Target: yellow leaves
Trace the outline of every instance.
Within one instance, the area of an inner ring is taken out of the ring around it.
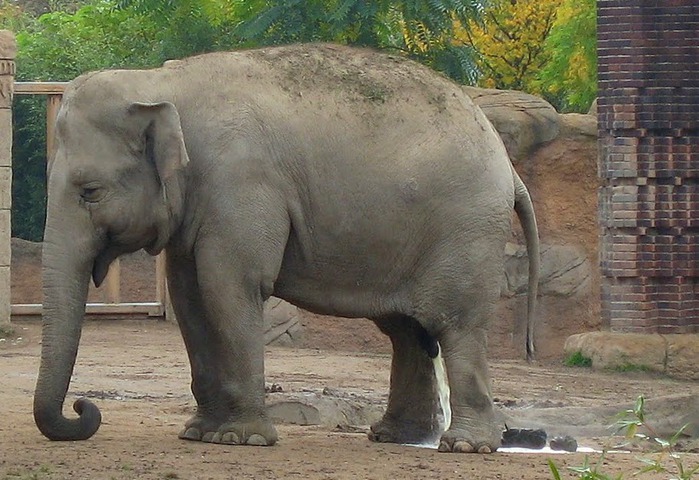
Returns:
[[[407,49],[412,52],[424,53],[431,49],[444,44],[446,40],[445,34],[437,35],[430,30],[423,22],[415,21],[408,22],[401,20],[400,24]]]
[[[455,25],[455,37],[454,42],[471,46],[477,54],[477,65],[482,73],[481,84],[503,89],[516,89],[536,92],[535,75],[548,59],[543,45],[556,19],[557,10],[562,0],[492,0],[481,23],[472,21],[467,25]]]

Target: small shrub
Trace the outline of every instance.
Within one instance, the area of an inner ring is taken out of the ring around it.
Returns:
[[[614,371],[623,373],[634,372],[651,372],[655,371],[648,365],[629,363],[628,362],[611,368]]]
[[[586,356],[579,350],[567,356],[563,363],[567,366],[574,367],[592,367],[592,359]]]
[[[14,337],[16,333],[16,330],[9,324],[0,324],[0,338],[4,338],[5,339]]]
[[[646,448],[651,447],[654,452],[652,457],[645,456],[638,459],[642,466],[632,476],[641,477],[647,473],[659,473],[668,474],[672,480],[692,480],[699,472],[699,464],[692,467],[685,465],[683,457],[676,450],[677,441],[687,426],[685,425],[669,439],[661,438],[646,418],[644,396],[638,396],[633,408],[625,411],[620,414],[616,423],[617,433],[624,432],[626,439],[625,446],[643,444]],[[612,477],[600,471],[608,449],[604,448],[596,465],[590,465],[588,456],[586,456],[583,466],[567,468],[581,480],[623,480],[623,475]],[[554,480],[563,480],[561,473],[554,461],[549,459],[548,464]],[[640,428],[649,433],[640,433]]]

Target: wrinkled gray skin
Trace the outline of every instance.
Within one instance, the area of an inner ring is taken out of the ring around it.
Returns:
[[[186,424],[180,438],[219,443],[273,445],[278,437],[264,410],[262,303],[272,294],[317,313],[371,318],[390,339],[394,349],[389,402],[385,417],[372,427],[370,439],[383,442],[418,442],[440,438],[442,451],[491,452],[499,446],[500,426],[495,423],[486,358],[486,329],[498,298],[504,245],[510,233],[513,207],[522,221],[532,256],[532,287],[536,284],[538,245],[532,204],[493,127],[456,85],[415,63],[369,51],[319,45],[204,55],[151,71],[111,71],[81,76],[68,87],[57,120],[57,154],[49,165],[48,208],[43,257],[44,319],[41,365],[34,400],[35,421],[43,434],[54,440],[87,439],[100,427],[99,409],[83,398],[73,406],[81,417],[69,419],[61,414],[76,355],[90,276],[99,285],[116,256],[144,248],[150,253],[167,252],[168,284],[190,361],[197,412]],[[432,359],[439,341],[451,386],[452,424],[446,432],[439,432],[437,393]]]

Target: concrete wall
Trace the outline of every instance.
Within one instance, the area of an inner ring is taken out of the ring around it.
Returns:
[[[10,243],[11,235],[11,184],[12,172],[11,167],[12,129],[12,110],[11,110],[15,68],[14,60],[16,52],[16,45],[14,37],[10,31],[0,30],[0,325],[5,325],[10,323],[10,275],[11,253]]]

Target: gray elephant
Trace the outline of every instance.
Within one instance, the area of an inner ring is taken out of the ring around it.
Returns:
[[[79,418],[67,418],[61,413],[77,353],[90,275],[99,286],[115,257],[144,248],[150,255],[166,250],[168,286],[189,358],[197,409],[180,434],[181,438],[215,443],[273,445],[278,434],[265,413],[262,304],[272,294],[315,313],[372,319],[393,344],[389,402],[384,418],[371,428],[370,439],[382,442],[418,442],[440,438],[441,451],[492,452],[499,447],[501,431],[495,420],[486,357],[486,330],[498,298],[505,242],[511,234],[512,208],[519,214],[531,256],[528,331],[532,332],[538,265],[538,238],[531,200],[492,125],[457,85],[424,67],[401,57],[334,45],[315,44],[207,54],[147,71],[107,71],[83,75],[69,84],[56,121],[57,152],[48,169],[48,206],[43,255],[44,319],[41,362],[34,400],[34,418],[42,434],[53,440],[88,439],[102,422],[98,407],[83,397],[73,404]],[[445,432],[439,430],[437,389],[432,358],[441,349],[448,377],[452,423]]]

